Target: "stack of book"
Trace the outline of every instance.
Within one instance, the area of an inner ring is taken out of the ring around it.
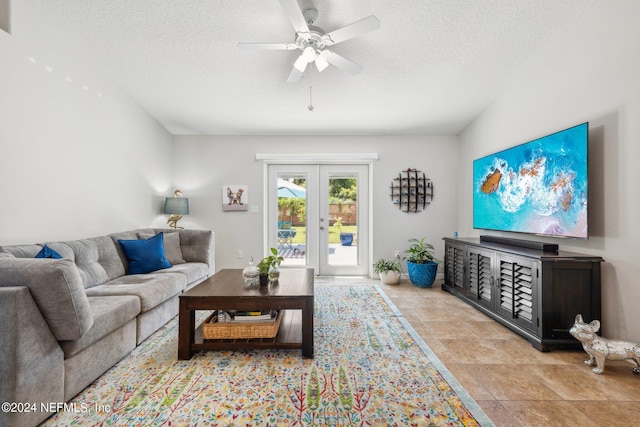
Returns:
[[[217,319],[218,323],[266,323],[275,321],[278,314],[278,310],[245,311],[240,311],[230,310],[228,311],[218,310],[217,315]]]

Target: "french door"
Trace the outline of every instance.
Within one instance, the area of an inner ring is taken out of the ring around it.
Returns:
[[[369,275],[369,255],[369,166],[365,164],[288,164],[284,165],[270,164],[268,168],[267,225],[269,247],[276,247],[284,259],[281,267],[300,266],[313,267],[317,275]]]

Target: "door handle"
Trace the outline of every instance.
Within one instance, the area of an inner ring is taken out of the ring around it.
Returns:
[[[324,230],[326,228],[324,226],[320,226],[320,230]]]

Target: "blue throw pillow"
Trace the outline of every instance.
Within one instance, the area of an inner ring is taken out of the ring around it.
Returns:
[[[172,266],[165,257],[163,241],[163,233],[160,233],[148,239],[130,240],[118,240],[128,261],[128,267],[127,274],[144,274],[161,269],[168,268]]]
[[[44,245],[42,249],[36,254],[35,258],[47,258],[58,259],[62,259],[62,257],[59,253],[45,245]]]

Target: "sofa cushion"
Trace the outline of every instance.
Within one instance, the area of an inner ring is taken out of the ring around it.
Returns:
[[[138,229],[136,230],[114,233],[107,236],[111,238],[114,245],[123,265],[124,265],[126,271],[128,264],[127,259],[118,240],[134,240],[139,238],[139,233],[146,233],[152,235],[158,234],[152,229]],[[123,271],[122,275],[126,274]]]
[[[160,272],[180,273],[185,275],[187,279],[187,286],[188,286],[195,282],[203,279],[207,277],[209,272],[209,268],[207,264],[201,263],[190,262],[188,263],[173,265],[171,268],[152,273],[150,274],[156,274]]]
[[[51,242],[46,244],[58,252],[63,258],[73,260],[78,267],[85,288],[89,288],[101,284],[125,274],[124,266],[119,256],[113,241],[107,236],[99,237],[72,241],[58,242]]]
[[[34,258],[44,258],[61,259],[62,257],[60,254],[46,245],[44,245],[42,249],[36,254]]]
[[[182,253],[180,246],[180,234],[177,232],[161,232],[164,236],[164,243],[163,241],[164,246],[165,256],[171,265],[182,264],[186,262],[183,258]],[[141,232],[138,235],[140,239],[148,239],[154,236],[154,234]]]
[[[136,317],[140,311],[140,299],[135,296],[108,296],[104,297],[88,297],[92,315],[94,320],[94,325],[79,339],[73,340],[59,341],[66,359],[73,356],[119,328],[123,326]]]
[[[87,296],[129,295],[134,295],[140,298],[141,312],[145,312],[155,307],[170,298],[180,293],[186,286],[186,275],[175,273],[157,273],[155,274],[126,275],[103,284],[86,290]]]
[[[0,426],[36,426],[50,415],[49,411],[40,409],[40,402],[64,402],[64,354],[42,315],[27,287],[0,287],[0,402],[31,402],[32,406],[37,405],[37,410],[33,412],[26,409],[15,413],[8,412],[0,413]]]
[[[184,229],[180,230],[179,229],[181,250],[183,258],[186,262],[200,262],[212,266],[213,264],[214,238],[213,232],[201,230],[193,230]],[[166,231],[162,229],[156,229],[155,232]]]
[[[80,338],[94,324],[89,303],[78,269],[71,260],[63,259],[7,258],[0,258],[0,286],[24,286],[28,287],[33,298],[57,340],[71,340]]]
[[[34,258],[37,253],[42,249],[42,245],[31,244],[29,245],[20,245],[6,246],[0,247],[0,251],[10,254],[17,258]]]
[[[171,267],[169,261],[165,258],[164,245],[164,236],[162,232],[148,239],[124,240],[118,240],[128,261],[127,274],[143,274],[162,269]]]

